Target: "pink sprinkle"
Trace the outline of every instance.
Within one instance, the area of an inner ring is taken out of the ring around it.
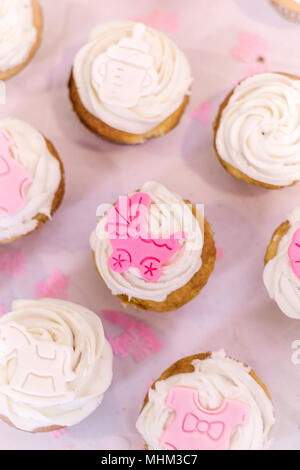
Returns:
[[[267,52],[267,47],[264,39],[260,35],[255,33],[244,32],[239,34],[238,43],[234,47],[232,52],[234,57],[240,61],[248,63],[256,61],[258,57],[263,57]]]
[[[130,355],[136,362],[140,362],[146,359],[150,354],[158,352],[162,349],[163,345],[159,338],[157,338],[151,327],[142,322],[136,320],[120,312],[105,310],[100,313],[111,323],[121,328],[124,331],[119,335],[113,338],[107,337],[112,347],[114,354],[122,358],[126,358]]]
[[[60,271],[55,269],[46,281],[41,281],[36,284],[35,291],[35,298],[42,298],[46,297],[53,298],[58,298],[64,300],[67,298],[68,289],[69,285],[69,278]]]
[[[5,306],[4,305],[0,305],[0,317],[2,317],[5,313]]]
[[[65,436],[68,432],[67,428],[61,428],[63,429],[54,430],[56,431],[51,431],[50,433],[53,438],[54,439],[56,440],[61,438]]]
[[[191,113],[190,116],[194,119],[200,122],[204,125],[208,125],[210,122],[211,114],[213,106],[213,104],[209,102],[205,101]]]
[[[221,260],[223,258],[224,254],[223,249],[221,247],[217,246],[216,249],[216,258],[217,260]]]

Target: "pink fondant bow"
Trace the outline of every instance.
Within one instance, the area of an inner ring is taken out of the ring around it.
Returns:
[[[223,422],[217,421],[209,423],[208,421],[199,419],[195,414],[190,413],[186,415],[183,424],[183,431],[187,433],[191,433],[196,432],[203,434],[207,434],[207,435],[211,440],[218,441],[222,436],[224,432],[225,426]]]

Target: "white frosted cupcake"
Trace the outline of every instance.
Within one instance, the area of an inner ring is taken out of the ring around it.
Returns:
[[[163,135],[174,127],[179,121],[188,101],[192,81],[189,63],[184,55],[172,41],[163,34],[142,24],[129,21],[119,21],[100,25],[91,32],[88,43],[82,47],[76,56],[70,80],[70,97],[76,112],[83,123],[95,133],[111,141],[130,144],[141,143],[152,137]]]
[[[278,12],[286,18],[290,20],[295,22],[299,22],[300,20],[300,0],[271,0],[271,2]]]
[[[238,179],[270,189],[274,189],[289,186],[300,180],[300,77],[278,73],[263,73],[248,78],[243,81],[230,93],[221,106],[214,125],[215,137],[215,149],[222,166],[231,174]]]
[[[13,118],[0,120],[0,244],[9,243],[34,231],[52,217],[63,199],[65,186],[63,165],[57,152],[52,143],[29,124]]]
[[[300,319],[300,207],[297,207],[288,215],[287,220],[276,229],[268,246],[265,258],[265,267],[263,277],[266,288],[271,298],[276,302],[278,306],[284,314],[291,318]]]
[[[195,355],[181,359],[164,372],[158,380],[154,382],[145,399],[142,410],[137,421],[137,428],[143,437],[146,449],[153,450],[260,450],[268,448],[270,444],[270,432],[274,422],[274,414],[273,407],[268,390],[251,368],[226,356],[224,351]]]
[[[91,245],[97,270],[112,294],[119,296],[124,305],[130,304],[142,310],[171,311],[179,308],[194,298],[206,284],[213,269],[216,257],[216,251],[212,231],[208,223],[204,218],[202,206],[197,208],[157,182],[148,182],[143,185],[139,191],[128,196],[121,196],[118,202],[102,215],[91,237]]]
[[[31,60],[38,48],[41,40],[42,32],[42,14],[41,9],[37,0],[0,0],[0,80],[5,80],[20,72]]]
[[[46,432],[63,427],[75,425],[87,417],[100,405],[104,393],[110,385],[112,377],[112,353],[110,345],[105,339],[102,324],[97,315],[85,308],[72,303],[54,299],[40,299],[42,300],[15,301],[12,306],[12,311],[1,318],[0,323],[0,415],[5,422],[23,431],[36,432]]]

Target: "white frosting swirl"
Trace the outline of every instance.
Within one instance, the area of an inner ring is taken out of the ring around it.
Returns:
[[[292,79],[281,74],[271,73],[264,73],[248,78],[236,87],[227,105],[223,111],[216,138],[216,144],[219,155],[223,160],[253,179],[257,181],[277,186],[287,186],[300,179],[300,80]]]
[[[226,357],[224,351],[214,352],[209,358],[202,360],[196,360],[192,362],[195,370],[193,372],[174,375],[165,380],[157,382],[154,389],[150,389],[148,396],[149,400],[139,416],[136,427],[143,437],[150,450],[164,449],[160,443],[164,431],[172,418],[173,411],[165,405],[166,398],[171,388],[175,386],[183,386],[197,388],[201,404],[205,409],[213,410],[220,407],[226,399],[238,400],[250,406],[250,415],[246,426],[236,428],[231,437],[230,450],[260,450],[269,447],[269,434],[274,422],[274,413],[272,403],[261,386],[249,375],[250,369],[241,363]]]
[[[300,319],[300,280],[293,271],[291,262],[288,253],[289,246],[291,245],[295,233],[300,227],[300,207],[297,207],[289,214],[288,219],[290,226],[289,230],[283,237],[279,243],[276,256],[265,265],[263,276],[264,284],[271,298],[274,299],[281,311],[291,318]]]
[[[163,268],[162,274],[159,280],[152,282],[148,282],[142,278],[140,271],[134,267],[123,273],[116,273],[110,268],[108,260],[112,252],[111,244],[105,229],[107,217],[102,217],[91,237],[91,246],[94,252],[97,267],[104,281],[114,295],[125,294],[130,298],[134,297],[145,300],[164,301],[170,293],[186,284],[201,267],[202,261],[201,257],[203,245],[203,224],[194,217],[189,206],[185,203],[181,197],[171,192],[159,183],[149,182],[142,185],[141,192],[148,194],[153,199],[148,213],[147,228],[153,237],[169,237],[173,233],[184,231],[187,237],[182,243],[182,247]]]
[[[5,130],[15,145],[12,148],[14,158],[23,166],[32,178],[32,183],[28,185],[25,191],[26,206],[13,216],[1,213],[0,216],[0,241],[29,233],[37,227],[37,221],[33,218],[40,213],[50,217],[53,200],[58,189],[62,177],[59,162],[49,151],[47,145],[45,138],[36,130],[28,124],[17,119],[7,118],[0,121],[0,130]]]
[[[53,342],[54,344],[70,348],[71,354],[71,365],[74,376],[73,380],[66,385],[66,394],[62,397],[39,396],[39,390],[35,396],[14,390],[10,385],[16,369],[15,361],[4,362],[3,357],[4,349],[2,336],[0,342],[0,415],[4,415],[19,429],[30,431],[40,428],[54,425],[63,426],[71,426],[81,421],[94,411],[101,402],[104,393],[111,383],[112,375],[112,354],[111,347],[105,339],[101,321],[95,314],[87,309],[72,303],[54,299],[43,299],[31,301],[17,301],[13,303],[11,312],[0,319],[0,329],[12,322],[22,325],[38,342]]]
[[[31,0],[0,0],[0,71],[5,72],[23,63],[27,58],[37,38],[37,32],[34,26],[33,19],[33,12]]]
[[[82,103],[88,111],[115,129],[136,134],[143,134],[152,130],[179,108],[183,101],[185,95],[189,94],[189,90],[192,82],[189,63],[184,55],[171,40],[163,34],[148,27],[143,40],[150,46],[150,54],[153,60],[153,65],[158,75],[158,86],[155,92],[145,96],[141,96],[136,105],[130,108],[125,108],[121,106],[105,104],[100,98],[95,85],[95,78],[93,65],[100,55],[106,52],[109,46],[116,43],[122,38],[130,36],[135,23],[131,21],[110,22],[99,26],[92,31],[88,42],[78,53],[75,59],[73,71],[75,80]]]

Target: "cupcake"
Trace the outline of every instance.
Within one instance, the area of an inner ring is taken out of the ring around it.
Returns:
[[[0,244],[11,242],[34,231],[48,220],[58,208],[63,198],[64,192],[64,172],[63,165],[53,144],[27,123],[12,118],[0,119]]]
[[[110,141],[127,144],[142,143],[151,138],[163,135],[176,126],[188,102],[192,80],[190,66],[185,56],[170,39],[163,34],[142,24],[129,21],[104,23],[92,31],[88,42],[76,55],[69,84],[70,96],[74,109],[83,123],[92,131]]]
[[[269,437],[271,429],[274,423],[274,414],[273,407],[268,390],[251,368],[226,356],[223,350],[214,353],[200,354],[184,358],[174,364],[162,374],[158,380],[154,382],[146,397],[137,422],[137,428],[145,441],[145,449],[154,450],[259,450],[268,448],[270,444]]]
[[[109,208],[100,219],[91,237],[91,244],[97,271],[111,292],[122,300],[123,305],[129,304],[141,310],[152,310],[160,312],[172,311],[181,307],[196,296],[206,284],[213,269],[216,257],[216,251],[212,231],[202,212],[203,208],[192,205],[157,182],[148,182],[143,185],[139,191],[127,196],[122,196],[117,204]]]
[[[300,319],[300,207],[297,207],[288,215],[287,220],[276,229],[268,246],[265,257],[265,266],[263,275],[264,283],[271,299],[275,301],[282,312],[290,318]]]
[[[0,80],[6,80],[20,72],[29,62],[33,57],[39,46],[41,41],[43,20],[42,13],[38,0],[0,0]]]
[[[88,416],[100,405],[104,393],[110,385],[112,377],[112,349],[105,339],[102,324],[97,315],[85,308],[69,302],[53,299],[42,299],[40,300],[25,300],[15,301],[12,306],[12,312],[3,316],[0,321],[0,417],[8,424],[21,430],[31,432],[46,432],[79,423]]]
[[[292,75],[277,73],[263,73],[248,78],[243,81],[233,90],[220,107],[214,126],[215,137],[214,142],[217,155],[224,168],[231,174],[238,179],[270,189],[275,189],[292,185],[300,179],[300,136],[299,132],[300,120],[300,78]]]
[[[276,8],[279,13],[288,19],[292,21],[299,22],[300,20],[300,0],[271,0],[272,5]]]

